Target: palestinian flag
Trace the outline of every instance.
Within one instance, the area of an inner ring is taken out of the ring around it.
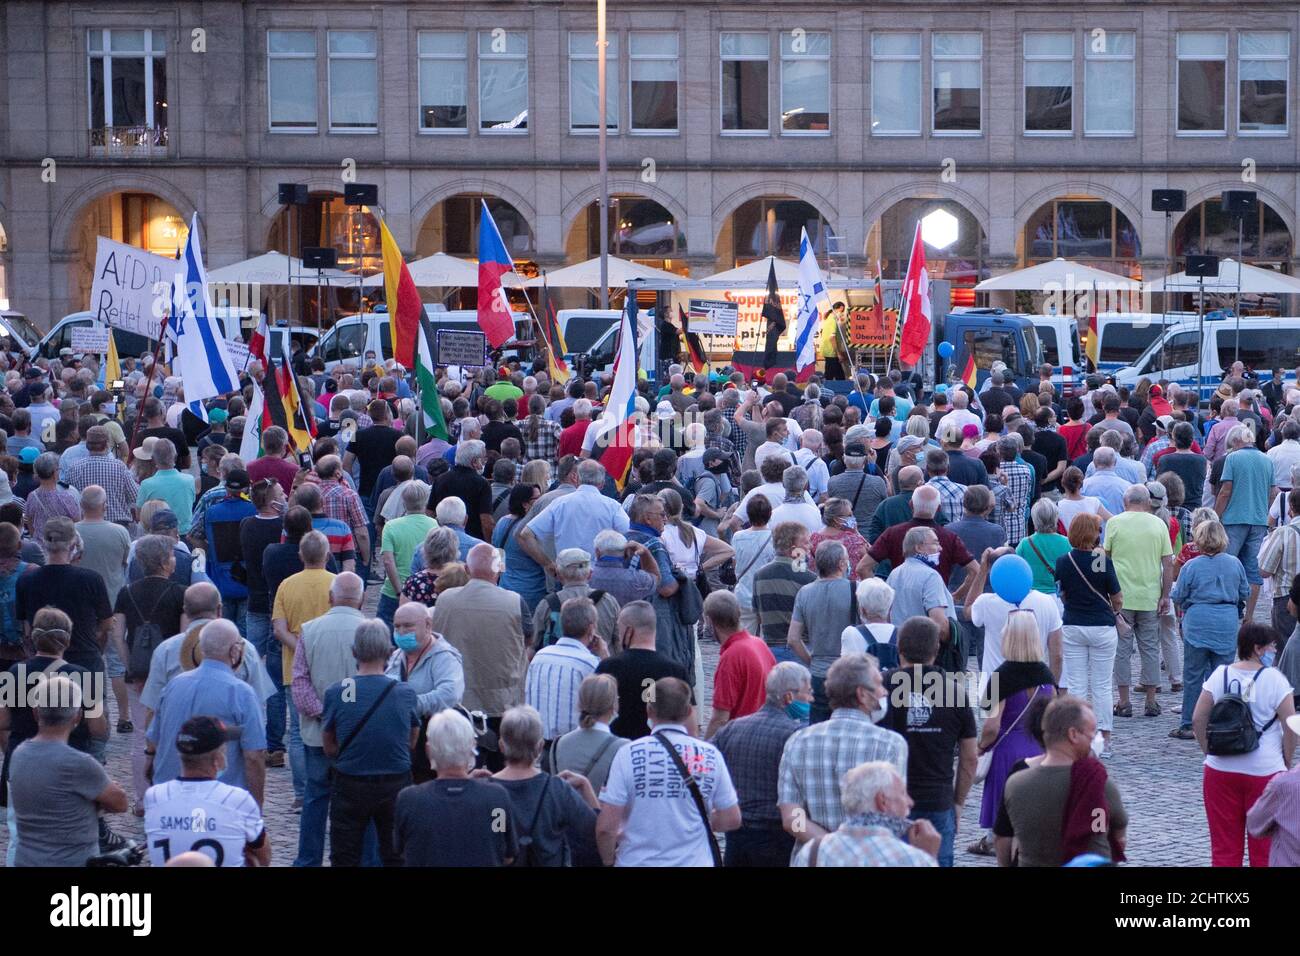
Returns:
[[[709,363],[699,335],[690,331],[688,314],[679,304],[678,309],[682,332],[682,337],[685,343],[688,362],[697,375],[703,375]]]
[[[420,318],[418,347],[414,368],[419,398],[423,412],[424,426],[429,437],[438,438],[450,442],[450,434],[444,418],[431,355],[432,328],[422,311]]]
[[[977,375],[977,369],[973,353],[968,356],[965,367],[960,380],[969,388],[974,391],[976,387]]]
[[[542,311],[540,328],[548,355],[548,371],[551,381],[566,385],[570,377],[570,371],[564,359],[567,349],[558,321],[558,317],[544,275],[543,276]]]

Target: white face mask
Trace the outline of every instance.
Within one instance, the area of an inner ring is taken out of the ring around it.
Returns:
[[[888,710],[887,696],[883,696],[878,699],[875,709],[871,712],[870,717],[872,723],[877,724],[883,720],[887,714]]]

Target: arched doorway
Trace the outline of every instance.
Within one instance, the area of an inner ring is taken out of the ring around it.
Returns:
[[[1141,247],[1137,230],[1127,216],[1110,202],[1087,196],[1066,196],[1049,201],[1037,209],[1027,220],[1023,234],[1022,260],[1025,267],[1058,258],[1082,261],[1093,267],[1135,279],[1142,278],[1139,262]]]
[[[687,276],[689,272],[685,259],[686,239],[683,229],[672,212],[656,201],[636,195],[614,195],[609,198],[608,221],[608,250],[610,255]],[[568,234],[565,249],[567,263],[574,264],[591,259],[600,254],[600,216],[598,202],[592,202],[577,215]],[[563,297],[566,304],[597,308],[598,294],[593,291],[570,290]],[[622,296],[615,294],[615,301],[621,301]]]
[[[312,191],[305,206],[283,206],[274,217],[268,238],[267,248],[301,258],[303,248],[328,247],[336,250],[338,270],[368,275],[382,270],[382,255],[378,219],[364,206],[348,206],[341,194],[329,191]],[[291,313],[297,323],[316,326],[320,317],[359,311],[364,303],[360,287],[323,287],[319,292],[313,285],[302,285],[296,298],[289,297]]]
[[[480,222],[484,200],[519,274],[526,276],[536,275],[534,232],[526,217],[512,204],[498,197],[479,193],[462,193],[447,198],[435,205],[421,224],[416,243],[416,256],[423,257],[439,252],[458,257],[477,260]],[[472,287],[447,291],[448,308],[475,308],[477,303],[477,290]],[[518,293],[510,292],[512,299]]]
[[[1294,241],[1286,222],[1273,207],[1257,198],[1252,211],[1241,217],[1223,211],[1218,197],[1201,202],[1186,212],[1173,229],[1174,272],[1184,269],[1187,255],[1210,255],[1242,261],[1252,266],[1288,272]],[[1278,314],[1283,303],[1275,296],[1265,296],[1243,293],[1238,302],[1242,314],[1261,313]],[[1232,308],[1233,296],[1206,297],[1206,309]],[[1194,296],[1183,296],[1182,308],[1195,308]]]
[[[746,201],[728,217],[719,235],[716,248],[719,270],[741,266],[770,255],[792,260],[798,258],[801,230],[806,228],[819,258],[824,257],[831,228],[825,216],[812,204],[795,198],[782,196],[767,196]]]
[[[180,212],[170,203],[154,194],[142,192],[117,192],[101,196],[87,204],[77,216],[72,233],[72,247],[77,253],[71,265],[70,300],[76,309],[85,309],[92,289],[98,236],[102,236],[144,249],[158,255],[172,257],[185,246],[188,236],[188,224]]]
[[[868,271],[873,271],[878,260],[883,278],[900,280],[905,277],[917,225],[920,221],[927,266],[931,278],[947,280],[951,284],[952,306],[972,306],[975,301],[973,287],[987,275],[988,242],[984,231],[976,216],[955,200],[932,198],[928,199],[903,199],[887,209],[868,235],[867,250],[869,261]]]

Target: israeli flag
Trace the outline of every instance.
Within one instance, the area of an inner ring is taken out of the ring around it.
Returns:
[[[820,315],[818,308],[819,303],[828,302],[829,297],[820,268],[817,263],[813,248],[805,228],[801,235],[798,274],[798,307],[796,319],[796,379],[802,380],[800,373],[816,365],[816,341]]]
[[[238,377],[226,347],[224,336],[215,318],[210,314],[206,274],[200,245],[198,216],[194,214],[180,267],[184,277],[183,287],[174,298],[171,326],[175,334],[176,350],[176,372],[181,377],[186,398],[195,414],[207,421],[204,400],[238,391]]]

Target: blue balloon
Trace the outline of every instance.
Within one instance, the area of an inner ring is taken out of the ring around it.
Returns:
[[[954,347],[952,343],[947,341],[941,341],[937,348],[938,353],[944,360],[951,358],[954,351]]]
[[[935,392],[937,393],[946,394],[948,390],[948,386],[944,383],[940,383],[935,386]]]
[[[1012,605],[1019,605],[1030,592],[1032,585],[1032,572],[1028,563],[1017,555],[1009,554],[999,557],[990,570],[989,581],[996,595]]]

